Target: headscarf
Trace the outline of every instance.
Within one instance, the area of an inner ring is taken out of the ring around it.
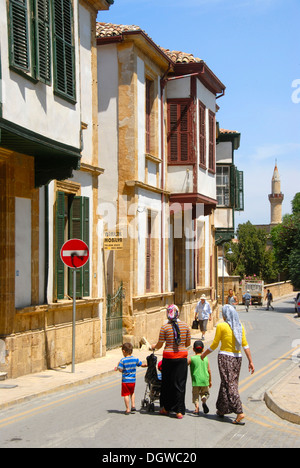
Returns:
[[[222,308],[222,312],[225,322],[228,323],[233,332],[236,342],[236,348],[237,350],[241,350],[242,344],[242,326],[239,318],[238,313],[234,307],[230,305],[226,305]]]
[[[174,339],[177,346],[181,343],[180,330],[178,325],[177,320],[179,316],[179,310],[177,306],[173,304],[167,307],[167,316],[169,323],[171,323],[173,329],[174,335]]]

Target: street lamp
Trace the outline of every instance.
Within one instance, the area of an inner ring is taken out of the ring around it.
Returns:
[[[224,247],[225,243],[223,243],[222,246],[222,308],[224,305],[224,285],[225,267],[225,256]],[[231,250],[231,246],[226,254],[232,255],[233,253],[232,248]]]

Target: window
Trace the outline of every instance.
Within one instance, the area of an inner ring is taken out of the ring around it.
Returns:
[[[217,168],[216,180],[217,192],[217,196],[218,206],[222,207],[231,207],[238,211],[244,211],[244,191],[243,172],[238,170],[234,165],[230,166],[224,166],[218,165]]]
[[[60,257],[60,251],[62,246],[68,239],[77,238],[82,239],[89,246],[89,198],[71,195],[58,191],[56,205],[56,295],[57,299],[62,299],[73,296],[72,269],[65,266]],[[76,273],[76,297],[81,298],[89,295],[89,261],[83,267],[78,269]]]
[[[217,198],[218,206],[230,206],[230,166],[217,166],[216,180],[217,194]]]
[[[200,165],[204,168],[206,168],[206,121],[205,117],[206,111],[205,105],[201,102],[199,100],[199,133],[200,161]]]
[[[209,111],[209,167],[209,171],[214,173],[215,171],[215,142],[216,138],[215,133],[215,114],[211,111]]]
[[[194,162],[194,154],[192,124],[192,99],[179,99],[177,100],[168,100],[168,164],[185,164]]]
[[[8,9],[9,21],[9,53],[10,65],[14,70],[33,80],[51,84],[51,45],[53,50],[53,59],[54,91],[69,100],[75,100],[75,67],[73,21],[73,8],[71,0],[10,0]]]

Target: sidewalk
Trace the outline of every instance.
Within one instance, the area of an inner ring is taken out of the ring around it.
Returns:
[[[71,365],[61,368],[47,370],[39,373],[22,376],[15,379],[7,379],[0,382],[0,411],[11,406],[73,387],[99,380],[112,374],[115,373],[114,368],[118,363],[122,355],[119,348],[107,352],[106,356],[81,363],[75,364],[75,371],[73,374]],[[300,424],[300,368],[299,363],[293,365],[284,376],[281,376],[279,381],[274,384],[265,394],[265,401],[268,407],[280,417],[296,424]],[[134,350],[134,355],[143,361],[152,352],[144,347],[143,348]],[[211,330],[206,333],[205,346],[208,347],[214,338],[215,330]],[[195,339],[201,339],[201,333],[192,329],[192,345]],[[160,350],[156,353],[159,359],[163,352]]]

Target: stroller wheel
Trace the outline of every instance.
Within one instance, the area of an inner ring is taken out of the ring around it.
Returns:
[[[150,412],[154,412],[154,403],[150,403],[148,406],[148,411]]]
[[[146,407],[149,403],[150,402],[146,399],[143,399],[141,402],[141,404],[142,408]]]

